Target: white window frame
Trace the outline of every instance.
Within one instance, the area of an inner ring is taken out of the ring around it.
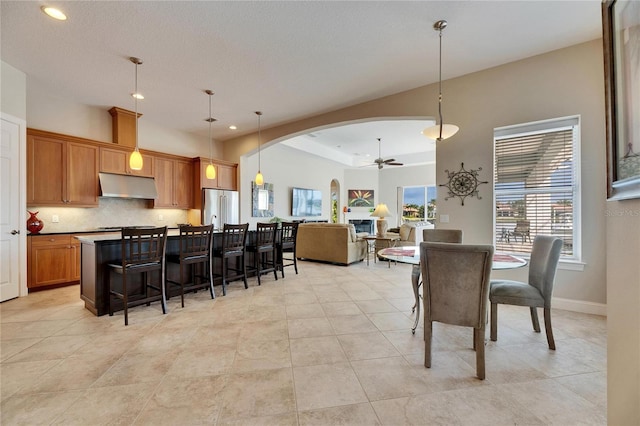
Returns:
[[[398,226],[402,224],[403,220],[404,194],[404,190],[407,188],[424,188],[425,198],[425,217],[421,219],[426,221],[430,221],[435,224],[437,215],[437,203],[436,205],[436,209],[433,214],[433,217],[428,217],[428,210],[427,208],[429,200],[428,197],[428,188],[435,188],[436,196],[435,200],[437,201],[437,187],[434,183],[434,185],[410,185],[403,187],[397,187],[397,201],[398,221]]]
[[[575,264],[575,268],[570,266],[565,269],[582,269],[583,265],[582,261],[581,214],[581,166],[580,148],[581,142],[580,127],[580,115],[571,116],[495,128],[493,144],[493,163],[495,176],[496,158],[496,141],[500,139],[509,138],[562,130],[572,129],[573,137],[572,167],[573,171],[573,186],[572,190],[573,200],[573,255],[561,255],[560,261],[564,264]],[[496,203],[498,196],[508,194],[510,190],[496,190],[496,183],[494,180],[493,197],[493,240],[495,245],[500,237],[497,233],[496,214]],[[513,253],[522,257],[529,258],[530,254],[519,253]],[[519,194],[523,191],[511,191]],[[543,191],[548,192],[548,188]]]

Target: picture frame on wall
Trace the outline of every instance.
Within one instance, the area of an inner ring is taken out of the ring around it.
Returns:
[[[640,2],[632,0],[603,0],[602,5],[602,14],[605,74],[607,165],[607,199],[614,200],[640,198]]]
[[[348,189],[348,207],[365,207],[369,208],[374,207],[374,190],[358,190]]]
[[[252,217],[274,217],[274,207],[273,184],[265,182],[263,185],[258,185],[252,180]]]

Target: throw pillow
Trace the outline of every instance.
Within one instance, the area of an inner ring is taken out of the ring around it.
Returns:
[[[403,241],[407,241],[409,237],[410,232],[412,228],[407,224],[402,224],[399,231],[400,239]]]
[[[357,241],[357,237],[355,227],[353,224],[349,224],[349,228],[350,232],[351,242],[355,242]]]

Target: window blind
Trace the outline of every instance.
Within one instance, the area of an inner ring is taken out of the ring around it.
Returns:
[[[564,257],[575,258],[574,243],[577,239],[575,224],[576,222],[577,192],[576,165],[574,160],[577,138],[577,123],[559,128],[557,122],[548,122],[548,129],[539,127],[526,133],[518,133],[518,127],[510,128],[511,132],[500,131],[495,133],[494,171],[495,227],[496,250],[517,253],[530,253],[533,240],[537,234],[553,235],[562,238],[564,243],[562,253]]]

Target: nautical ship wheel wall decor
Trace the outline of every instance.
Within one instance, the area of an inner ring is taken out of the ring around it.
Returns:
[[[475,196],[480,199],[478,188],[479,185],[488,183],[488,181],[480,181],[478,178],[478,172],[482,170],[482,168],[465,170],[464,163],[461,163],[461,167],[459,171],[455,172],[450,172],[449,170],[445,170],[448,176],[448,183],[438,185],[448,187],[448,195],[445,200],[455,197],[459,197],[463,206],[465,198],[471,196]]]

